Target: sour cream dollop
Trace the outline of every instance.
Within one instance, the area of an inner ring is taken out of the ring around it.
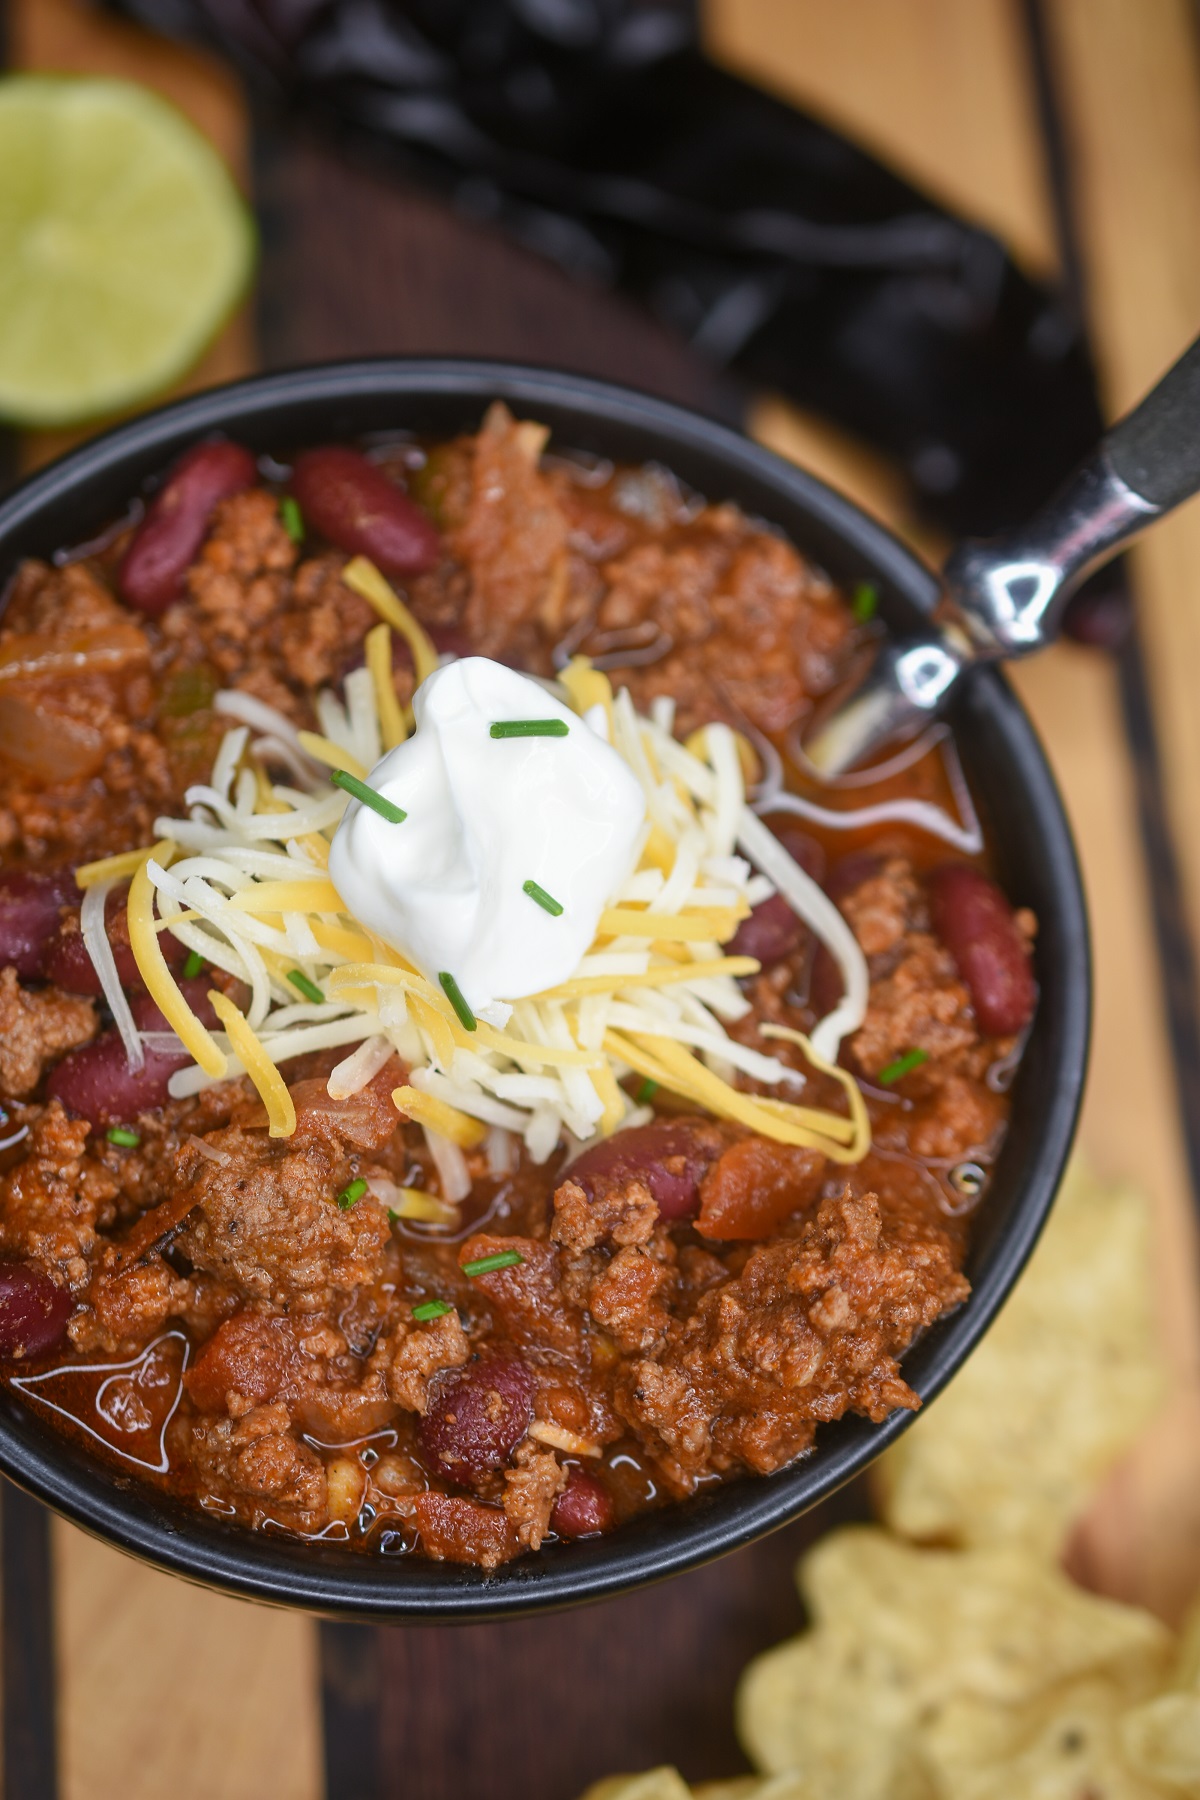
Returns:
[[[414,696],[415,734],[376,763],[368,784],[408,815],[395,825],[361,802],[351,801],[332,842],[329,872],[347,911],[410,959],[434,983],[447,971],[474,1012],[502,1024],[508,1013],[501,1003],[542,991],[570,978],[594,937],[601,912],[630,871],[645,816],[643,791],[623,759],[591,726],[530,679],[490,659],[475,657],[450,663],[429,676]],[[566,736],[492,737],[492,723],[552,719],[567,725]],[[563,907],[554,917],[523,890],[529,880]]]

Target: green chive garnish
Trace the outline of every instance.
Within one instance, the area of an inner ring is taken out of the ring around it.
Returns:
[[[188,955],[183,968],[183,976],[187,979],[194,979],[200,975],[205,966],[205,960],[198,951],[192,950]]]
[[[913,1048],[887,1066],[877,1077],[879,1084],[886,1087],[892,1085],[904,1076],[929,1060],[929,1052],[919,1048]]]
[[[494,739],[540,737],[566,737],[569,733],[569,724],[565,720],[551,718],[492,722],[489,735]]]
[[[304,972],[297,968],[288,971],[287,976],[288,981],[306,998],[315,1003],[323,1003],[325,998],[321,990]]]
[[[125,1126],[115,1126],[108,1129],[106,1134],[107,1140],[115,1145],[132,1148],[139,1146],[141,1141],[140,1134]]]
[[[367,1191],[368,1184],[365,1178],[360,1177],[351,1182],[337,1195],[337,1204],[341,1210],[350,1210]]]
[[[477,1028],[476,1018],[461,992],[455,978],[449,972],[440,972],[438,979],[464,1029],[474,1032]]]
[[[356,777],[343,770],[334,770],[330,778],[333,783],[390,822],[398,824],[406,819],[407,813]]]
[[[659,1083],[653,1079],[647,1078],[640,1083],[635,1096],[638,1104],[647,1104],[651,1102],[659,1089]]]
[[[878,603],[878,589],[874,583],[867,581],[857,583],[854,591],[851,608],[854,617],[858,623],[868,623],[874,618]]]
[[[388,1208],[387,1211],[389,1222],[393,1225],[400,1221],[402,1215],[394,1209]]]
[[[412,1308],[411,1316],[414,1321],[419,1322],[431,1321],[450,1313],[453,1309],[448,1303],[438,1300],[430,1300],[422,1303]]]
[[[471,1278],[523,1263],[524,1259],[521,1253],[515,1250],[505,1250],[461,1264],[462,1273]]]
[[[286,495],[281,498],[279,505],[280,518],[289,537],[298,545],[303,543],[306,534],[302,512],[296,499],[290,495]]]
[[[531,879],[523,883],[523,892],[548,913],[556,917],[562,915],[564,909],[562,904],[556,900],[536,882]]]

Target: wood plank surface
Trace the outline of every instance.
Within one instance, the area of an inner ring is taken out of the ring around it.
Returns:
[[[563,1794],[616,1766],[674,1758],[694,1777],[738,1767],[729,1725],[732,1675],[750,1653],[791,1630],[796,1615],[785,1568],[821,1518],[711,1569],[600,1609],[517,1625],[376,1635],[382,1715],[374,1763],[380,1794],[485,1798],[510,1792],[514,1761],[529,1791]],[[555,271],[410,190],[348,166],[315,141],[267,129],[258,168],[268,245],[261,299],[262,357],[275,363],[376,349],[492,352],[570,363],[729,412],[731,390],[652,324],[610,297],[573,288]],[[182,1800],[261,1794],[308,1800],[322,1790],[315,1627],[210,1595],[144,1570],[61,1524],[55,1529],[62,1792],[78,1800],[168,1792]],[[709,40],[738,67],[814,108],[1007,237],[1031,268],[1049,268],[1057,256],[1020,7],[1016,0],[708,0]],[[1047,744],[1075,824],[1092,908],[1097,964],[1097,1032],[1082,1140],[1101,1172],[1139,1179],[1159,1210],[1162,1306],[1173,1359],[1182,1373],[1200,1365],[1190,1199],[1173,1092],[1131,771],[1113,668],[1099,654],[1064,647],[1024,667],[1017,682]],[[1079,172],[1097,338],[1113,406],[1131,398],[1200,323],[1200,121],[1190,17],[1183,0],[1049,0]],[[1186,670],[1200,668],[1200,525],[1193,511],[1140,553],[1136,573],[1179,841],[1200,922],[1200,718]],[[104,21],[68,0],[16,0],[14,37],[27,63],[130,72],[173,94],[244,170],[246,118],[229,78],[205,61]],[[1162,1557],[1130,1556],[1130,1525],[1176,1550],[1199,1536],[1160,1445],[1109,1497],[1090,1546],[1097,1582],[1159,1596],[1172,1581]],[[913,530],[895,474],[852,444],[767,398],[754,415],[761,436],[835,477],[902,530]],[[197,385],[243,366],[253,348],[244,319],[194,378]],[[329,1800],[367,1793],[348,1769],[330,1766]],[[1174,1451],[1200,1435],[1172,1429]]]

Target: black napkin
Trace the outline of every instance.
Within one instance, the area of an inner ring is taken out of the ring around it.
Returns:
[[[994,235],[944,209],[829,127],[721,70],[701,54],[691,0],[113,0],[147,25],[215,43],[308,120],[316,116],[589,282],[609,284],[634,297],[716,363],[824,414],[902,462],[925,513],[957,534],[985,534],[1021,519],[1054,488],[1101,431],[1091,366],[1078,324],[1061,296],[1020,272]]]

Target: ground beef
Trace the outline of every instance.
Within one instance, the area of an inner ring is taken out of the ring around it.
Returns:
[[[470,587],[462,625],[477,652],[493,656],[502,649],[507,657],[534,643],[539,623],[548,616],[552,642],[563,620],[562,599],[568,578],[567,547],[568,524],[552,487],[538,466],[547,433],[539,425],[515,422],[506,407],[498,403],[490,408],[473,448],[470,496],[463,521],[449,534],[452,551],[469,573]]]
[[[423,1415],[428,1408],[430,1380],[441,1370],[463,1366],[470,1356],[470,1345],[457,1313],[453,1310],[417,1328],[400,1324],[393,1336],[382,1341],[380,1347],[385,1367],[384,1382],[389,1397],[406,1410]]]
[[[96,1247],[96,1227],[111,1223],[116,1213],[111,1203],[118,1185],[106,1170],[86,1155],[89,1124],[69,1119],[58,1100],[38,1110],[30,1127],[25,1157],[0,1180],[0,1252],[36,1263],[59,1281],[81,1291],[91,1279],[89,1257]]]
[[[185,1147],[177,1175],[194,1209],[178,1241],[191,1261],[247,1293],[283,1305],[305,1300],[329,1302],[334,1294],[371,1282],[380,1270],[390,1228],[385,1209],[369,1192],[348,1211],[338,1206],[336,1197],[357,1174],[350,1159],[312,1141],[295,1150],[235,1125],[208,1135],[207,1144],[230,1162],[221,1165]]]
[[[871,977],[870,1001],[863,1024],[850,1043],[858,1068],[872,1077],[912,1049],[922,1050],[933,1060],[955,1059],[979,1044],[980,1036],[971,1010],[968,990],[960,980],[952,957],[931,933],[925,895],[908,861],[892,857],[877,875],[872,875],[844,897],[840,904],[866,956]]]
[[[797,1236],[753,1251],[740,1274],[705,1295],[693,1313],[671,1326],[661,1349],[624,1369],[617,1383],[617,1407],[638,1432],[656,1440],[662,1469],[678,1492],[689,1492],[706,1472],[744,1466],[763,1474],[779,1468],[809,1445],[817,1422],[839,1417],[850,1408],[879,1420],[898,1407],[915,1407],[918,1400],[900,1377],[897,1356],[921,1329],[966,1297],[968,1289],[939,1232],[886,1223],[875,1194],[854,1195],[848,1189],[822,1203],[815,1218]]]
[[[236,1513],[254,1526],[273,1521],[302,1532],[316,1530],[325,1520],[326,1472],[319,1454],[291,1434],[291,1419],[286,1405],[276,1402],[253,1408],[240,1419],[194,1420],[185,1438],[187,1454],[201,1480],[227,1497]]]
[[[515,1530],[520,1545],[530,1550],[538,1550],[548,1529],[555,1499],[567,1484],[567,1472],[553,1453],[526,1439],[517,1447],[512,1458],[513,1467],[505,1472],[504,1511]]]
[[[0,969],[0,1094],[19,1099],[33,1094],[47,1065],[59,1055],[91,1041],[98,1030],[94,1004],[50,986],[32,991],[21,986],[14,969]]]

